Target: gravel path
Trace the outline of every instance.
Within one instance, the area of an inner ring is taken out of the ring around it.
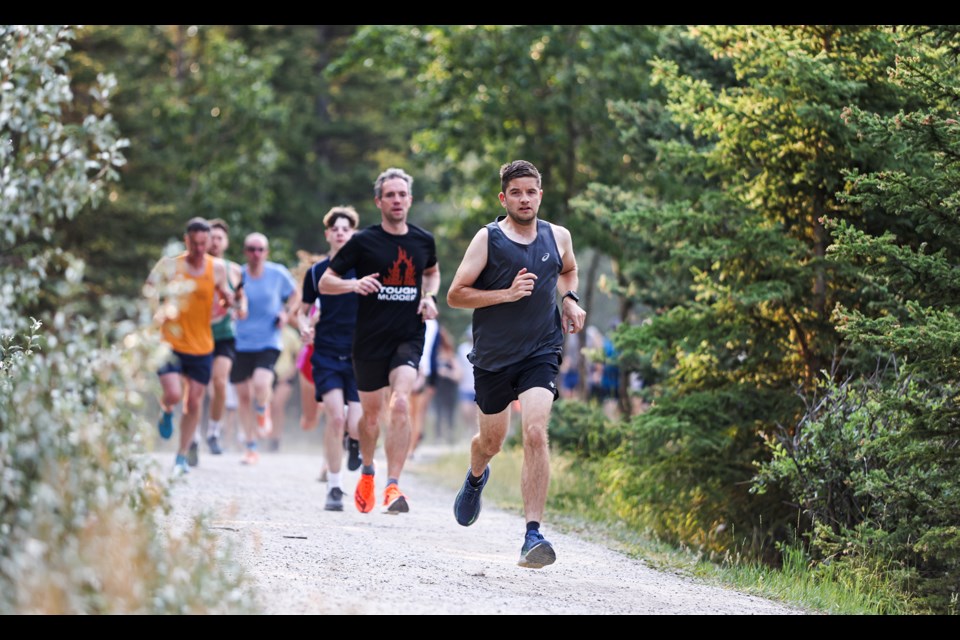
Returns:
[[[470,528],[457,525],[451,512],[455,491],[437,486],[424,476],[418,476],[416,462],[407,465],[401,484],[412,508],[408,515],[360,514],[352,504],[353,489],[359,473],[344,470],[345,510],[340,513],[323,511],[326,484],[315,480],[321,463],[319,454],[288,453],[264,454],[256,467],[241,466],[238,452],[213,457],[202,450],[200,465],[172,485],[173,511],[163,522],[173,530],[184,529],[194,514],[211,513],[210,527],[225,544],[235,544],[237,557],[255,579],[265,614],[790,614],[804,613],[772,601],[708,585],[651,568],[614,550],[544,527],[544,533],[557,550],[558,562],[539,571],[517,567],[523,531],[523,519],[485,503],[481,518]],[[155,454],[166,470],[172,462],[171,453]],[[382,500],[383,477],[377,476],[377,500]]]

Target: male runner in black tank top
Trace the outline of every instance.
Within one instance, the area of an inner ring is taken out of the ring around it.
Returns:
[[[354,369],[363,413],[359,428],[362,469],[355,491],[355,504],[360,512],[370,512],[375,505],[374,455],[379,435],[379,418],[387,404],[390,408],[385,453],[387,461],[387,479],[382,512],[389,514],[406,513],[409,508],[406,497],[399,489],[398,482],[409,450],[411,432],[410,399],[416,380],[424,343],[424,321],[437,317],[436,294],[441,283],[434,236],[423,229],[406,221],[412,201],[412,177],[400,169],[390,168],[379,175],[374,185],[375,202],[382,215],[382,224],[373,225],[353,235],[332,260],[320,279],[319,292],[325,295],[356,293],[360,297],[352,352]],[[355,270],[357,279],[342,278],[351,269]],[[382,392],[387,386],[390,390],[389,398]]]
[[[586,313],[577,303],[578,274],[570,232],[563,227],[537,219],[543,193],[539,171],[528,161],[518,160],[500,167],[501,191],[499,198],[507,213],[478,231],[470,244],[449,288],[447,302],[453,308],[473,308],[474,349],[468,357],[474,366],[476,401],[479,407],[479,433],[472,439],[470,468],[454,505],[455,517],[460,525],[469,526],[478,518],[481,507],[481,493],[490,475],[489,462],[501,449],[509,427],[511,403],[519,398],[524,452],[521,485],[526,523],[526,532],[518,565],[537,569],[555,562],[555,551],[539,532],[549,484],[549,454],[547,429],[552,403],[558,396],[556,383],[562,358],[563,332],[576,333],[583,329]],[[556,305],[559,292],[561,309]]]

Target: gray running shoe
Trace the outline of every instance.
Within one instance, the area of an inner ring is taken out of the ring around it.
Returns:
[[[328,492],[324,509],[328,511],[343,511],[343,493],[342,489],[338,487],[334,487]]]
[[[196,467],[198,464],[198,451],[199,447],[196,441],[194,441],[190,445],[187,456],[187,464],[192,467]]]

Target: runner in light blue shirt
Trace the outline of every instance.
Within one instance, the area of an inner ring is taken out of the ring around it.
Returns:
[[[286,267],[268,260],[268,240],[262,233],[252,233],[244,241],[244,252],[248,262],[243,268],[243,289],[248,301],[248,316],[236,323],[236,360],[230,374],[230,380],[236,387],[240,420],[245,432],[246,450],[243,462],[249,465],[256,464],[259,459],[255,437],[267,438],[273,433],[269,409],[275,375],[274,367],[282,349],[281,328],[291,316],[290,309],[297,304],[298,293],[295,281]]]

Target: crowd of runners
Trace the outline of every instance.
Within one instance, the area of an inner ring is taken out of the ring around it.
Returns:
[[[159,369],[161,417],[156,425],[161,439],[173,438],[176,413],[179,408],[179,440],[172,473],[180,477],[197,465],[203,439],[210,455],[223,455],[225,414],[235,410],[243,445],[242,464],[257,465],[263,441],[278,446],[283,420],[274,415],[284,407],[293,379],[301,379],[301,427],[312,430],[323,415],[325,510],[344,510],[343,469],[360,472],[353,496],[356,510],[368,514],[378,506],[388,515],[407,513],[412,507],[400,486],[404,466],[422,437],[426,406],[444,383],[475,408],[476,432],[471,441],[470,464],[453,506],[455,522],[470,527],[481,514],[481,495],[491,473],[490,463],[505,443],[513,411],[519,411],[524,456],[520,481],[526,525],[519,566],[538,568],[554,563],[556,551],[540,532],[549,484],[548,421],[558,388],[565,336],[583,331],[587,313],[579,306],[577,265],[568,229],[538,218],[543,195],[540,173],[533,164],[520,159],[501,166],[499,200],[505,211],[475,234],[445,294],[449,308],[473,309],[470,344],[460,351],[437,319],[441,278],[434,235],[407,220],[413,201],[413,178],[398,167],[385,170],[374,181],[374,200],[381,222],[360,229],[360,216],[352,206],[333,206],[322,219],[329,252],[306,265],[296,279],[288,268],[269,259],[269,239],[257,231],[244,237],[242,265],[226,259],[230,229],[224,220],[193,217],[186,224],[183,254],[161,259],[150,272],[146,289],[170,356]],[[202,439],[199,428],[204,399],[209,393],[209,419]],[[377,469],[374,459],[382,432],[386,469]],[[379,500],[376,479],[379,470],[382,481]]]

